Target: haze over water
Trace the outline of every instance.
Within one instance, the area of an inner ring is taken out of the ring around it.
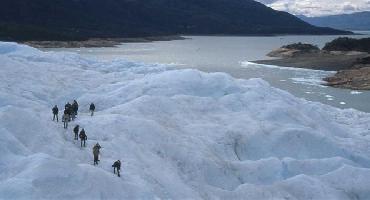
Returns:
[[[112,60],[122,58],[138,62],[167,64],[181,68],[194,68],[208,72],[225,72],[230,74],[235,77],[247,79],[252,78],[261,78],[267,81],[273,86],[287,91],[296,96],[304,98],[311,101],[315,101],[341,108],[354,108],[361,111],[370,112],[370,104],[369,106],[370,95],[370,91],[357,91],[327,87],[321,86],[321,79],[335,72],[333,72],[299,69],[257,65],[247,62],[252,60],[268,59],[265,55],[272,50],[278,48],[283,45],[298,42],[311,43],[323,47],[325,43],[340,36],[308,36],[284,36],[262,37],[244,37],[210,36],[187,36],[188,40],[166,41],[147,43],[130,43],[121,45],[117,48],[91,48],[69,49],[48,49],[54,51],[73,51],[85,56],[106,60]],[[356,38],[369,37],[369,32],[362,32],[363,35],[358,35],[350,36]]]

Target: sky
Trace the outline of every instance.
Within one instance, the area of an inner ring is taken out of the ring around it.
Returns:
[[[332,15],[337,14],[350,13],[364,11],[370,11],[370,0],[257,0],[275,9],[289,12],[296,15],[317,16]]]

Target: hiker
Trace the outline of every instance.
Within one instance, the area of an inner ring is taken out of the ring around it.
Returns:
[[[90,106],[89,111],[90,109],[91,115],[92,117],[94,115],[95,107],[94,103],[91,103]]]
[[[94,161],[94,165],[98,165],[99,157],[99,155],[101,147],[98,142],[97,144],[96,142],[96,144],[93,148]]]
[[[67,111],[68,110],[64,110],[64,113],[62,117],[62,120],[64,128],[67,129],[68,127],[69,115]]]
[[[73,117],[72,118],[74,121],[75,116],[78,115],[78,106],[79,106],[76,100],[74,100],[72,106]]]
[[[74,134],[74,140],[78,140],[78,139],[79,125],[76,125],[73,130]]]
[[[68,101],[65,105],[65,110],[70,110],[68,109],[72,106],[71,105]]]
[[[71,121],[72,113],[72,106],[68,101],[67,104],[65,106],[65,112],[67,112],[69,116],[68,122],[69,121]]]
[[[87,136],[84,129],[83,128],[80,132],[79,136],[81,141],[81,148],[83,143],[84,148],[85,146],[86,148],[86,144]]]
[[[55,117],[58,123],[58,116],[59,110],[56,104],[52,109],[53,115],[53,121],[55,121]]]
[[[65,105],[65,109],[68,109],[71,105],[68,101]]]
[[[65,109],[62,119],[62,120],[64,124],[64,129],[67,129],[68,127],[69,118],[70,118],[68,113]]]
[[[120,160],[117,160],[117,162],[116,160],[112,166],[114,169],[114,175],[116,170],[117,168],[117,174],[119,178],[120,176],[120,172],[121,164]]]
[[[73,108],[74,107],[71,107],[69,112],[71,113],[70,117],[71,115],[71,119],[73,122],[76,117],[76,114]]]

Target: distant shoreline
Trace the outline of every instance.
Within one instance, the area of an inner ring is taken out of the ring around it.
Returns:
[[[157,41],[164,41],[181,40],[185,40],[186,38],[182,36],[178,35],[173,35],[169,36],[160,36],[129,38],[93,38],[88,40],[78,41],[22,41],[18,43],[20,43],[28,45],[37,48],[87,48],[112,47],[116,47],[121,44],[124,43],[143,43]]]
[[[338,88],[361,90],[370,90],[370,66],[369,62],[370,54],[366,52],[352,51],[336,51],[314,50],[310,49],[306,50],[292,49],[282,47],[269,53],[268,56],[272,57],[276,57],[279,59],[267,60],[262,60],[252,61],[253,63],[271,65],[283,67],[303,68],[315,70],[336,71],[338,72],[334,75],[323,79],[326,83],[325,85]]]
[[[326,52],[328,53],[321,53],[303,54],[298,56],[292,57],[288,57],[266,60],[262,60],[252,61],[253,63],[270,65],[274,65],[284,67],[303,68],[308,69],[328,71],[334,71],[345,70],[351,68],[355,62],[359,59],[369,56],[367,53],[355,52],[342,52],[332,53]]]
[[[273,37],[295,35],[303,36],[312,35],[316,34],[235,34],[231,35],[227,34],[191,34],[187,35],[177,35],[157,36],[137,37],[107,38],[93,38],[86,40],[69,40],[64,41],[46,40],[39,40],[17,41],[16,42],[28,45],[37,48],[84,48],[115,47],[123,43],[142,43],[158,41],[184,40],[188,37],[196,36],[221,37]],[[342,35],[362,35],[359,33],[352,32],[347,34]],[[319,34],[322,35],[337,35],[335,34]]]

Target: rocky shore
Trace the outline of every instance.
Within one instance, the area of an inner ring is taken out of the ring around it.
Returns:
[[[278,59],[253,61],[254,63],[280,66],[285,67],[307,68],[308,69],[332,71],[337,71],[337,73],[331,77],[325,77],[326,85],[333,87],[360,90],[370,90],[370,55],[368,52],[350,51],[333,51],[321,50],[312,45],[299,43],[297,44],[288,45],[280,48],[269,53],[268,56],[277,58]]]
[[[84,48],[103,47],[114,47],[123,43],[127,43],[140,42],[140,43],[157,41],[162,41],[181,40],[185,39],[184,37],[175,35],[173,36],[162,36],[150,37],[128,38],[95,38],[87,40],[79,41],[26,41],[20,42],[36,48],[79,48],[86,47]]]
[[[349,89],[362,90],[370,90],[370,65],[368,65],[358,69],[342,70],[337,72],[334,76],[325,78],[324,79],[327,83],[326,85],[334,87],[345,88]]]
[[[348,69],[352,67],[357,60],[367,57],[368,55],[367,53],[357,52],[330,52],[322,51],[315,53],[309,53],[299,54],[292,56],[287,56],[285,55],[293,53],[289,51],[284,51],[284,55],[278,59],[253,61],[254,63],[272,65],[280,66],[285,67],[291,67],[311,69],[318,70],[332,71],[336,71]],[[273,53],[276,55],[276,52]]]

